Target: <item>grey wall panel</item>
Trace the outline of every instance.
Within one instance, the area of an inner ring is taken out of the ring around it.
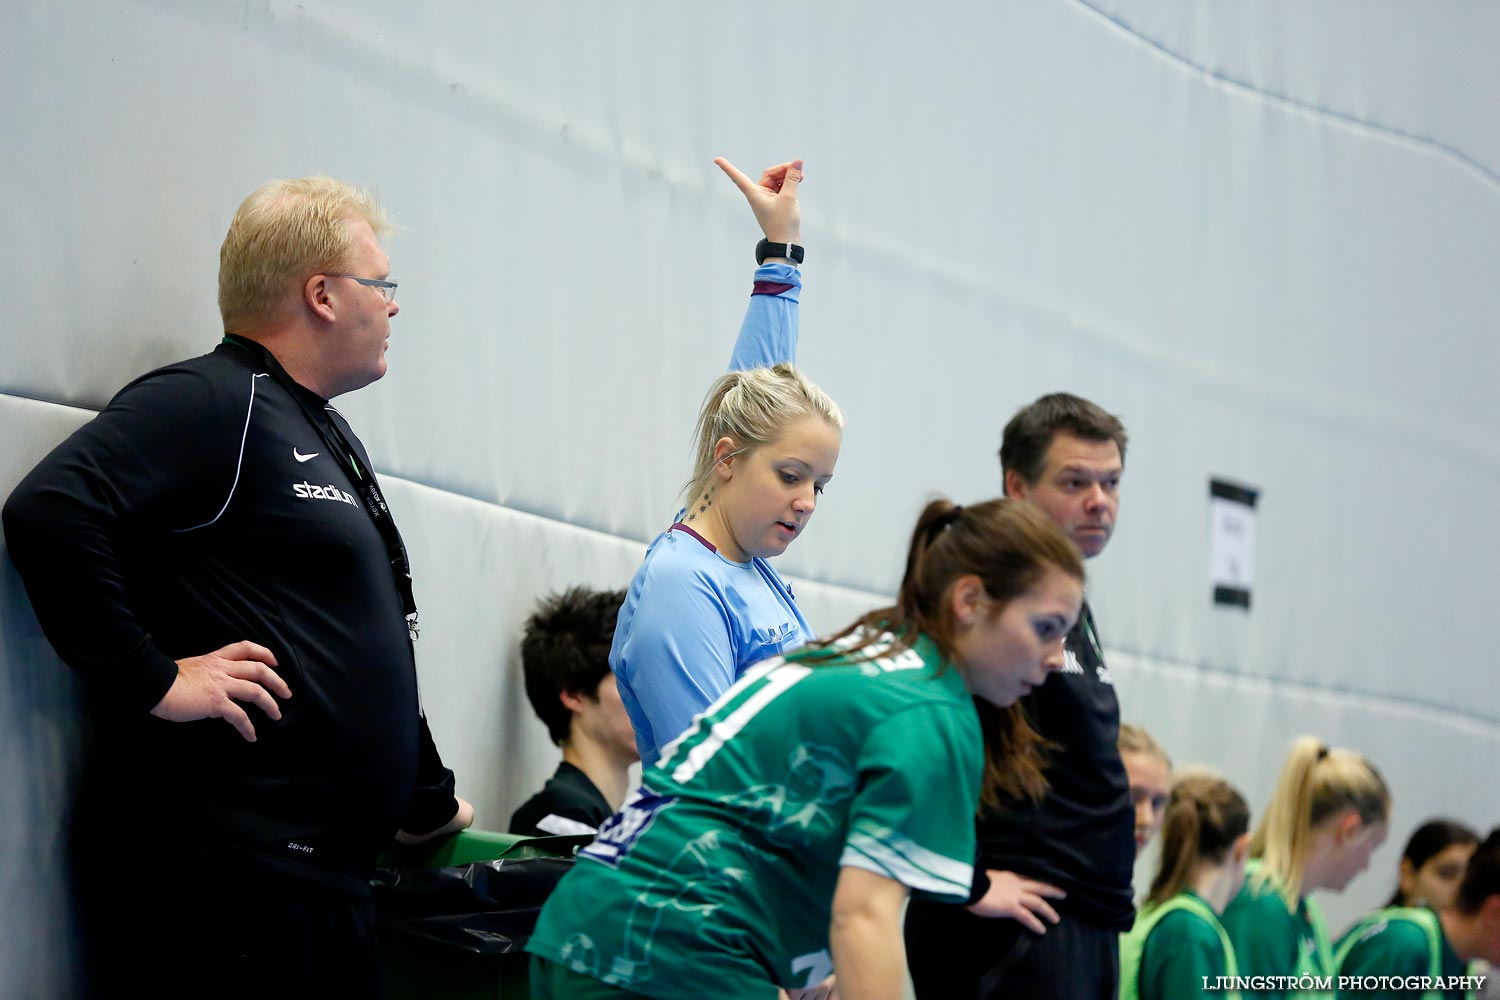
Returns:
[[[1078,0],[1167,57],[1229,88],[1253,91],[1268,99],[1424,144],[1500,180],[1500,148],[1484,101],[1467,100],[1469,95],[1495,92],[1500,74],[1483,53],[1500,35],[1500,11],[1483,2],[1447,2],[1435,10],[1393,0],[1361,4],[1353,17],[1348,5],[1238,2],[1184,7],[1131,0]]]

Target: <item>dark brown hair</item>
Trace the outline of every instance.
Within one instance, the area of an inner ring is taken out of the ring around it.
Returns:
[[[1189,887],[1196,870],[1202,862],[1221,863],[1236,840],[1248,831],[1250,815],[1245,799],[1228,781],[1214,775],[1199,773],[1185,775],[1173,784],[1164,817],[1160,866],[1149,892],[1148,903],[1160,905]]]
[[[1477,914],[1490,896],[1500,895],[1500,826],[1491,831],[1469,859],[1454,905],[1459,911],[1468,915]]]
[[[926,505],[913,531],[896,605],[870,612],[840,632],[815,644],[808,658],[813,661],[857,654],[887,632],[895,636],[895,646],[880,645],[880,656],[913,646],[919,633],[932,638],[945,658],[952,660],[955,625],[948,591],[959,578],[973,574],[981,580],[988,597],[1002,607],[1024,593],[1054,567],[1081,582],[1085,576],[1081,555],[1056,524],[1039,509],[1024,502],[996,499],[965,508],[941,498]],[[1028,723],[1018,703],[1002,709],[975,698],[985,742],[986,756],[982,798],[984,806],[998,809],[1001,795],[1039,799],[1047,785],[1042,773],[1043,740]],[[864,629],[863,639],[851,646],[838,641]]]
[[[1455,844],[1468,845],[1478,845],[1479,835],[1471,828],[1455,820],[1443,819],[1433,819],[1418,827],[1409,838],[1402,853],[1402,859],[1410,862],[1413,872],[1421,868],[1427,861]],[[1399,884],[1386,906],[1407,906],[1408,902]]]
[[[581,586],[544,598],[526,623],[521,649],[526,692],[536,714],[546,725],[553,742],[560,745],[570,736],[572,714],[559,698],[564,692],[596,700],[599,685],[611,672],[608,660],[619,610],[625,598],[624,590],[596,591]]]
[[[1042,396],[1016,413],[1004,428],[1000,454],[1002,481],[1006,472],[1013,469],[1029,484],[1035,484],[1043,474],[1047,452],[1056,434],[1061,431],[1090,441],[1113,441],[1118,448],[1122,465],[1125,459],[1128,438],[1122,422],[1096,404],[1075,395],[1060,392]]]

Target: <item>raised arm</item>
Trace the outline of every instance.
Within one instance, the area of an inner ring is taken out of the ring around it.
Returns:
[[[757,267],[749,305],[728,366],[730,371],[796,361],[799,331],[798,305],[802,279],[798,268],[789,258],[772,256]],[[798,189],[803,178],[802,160],[793,160],[769,168],[754,182],[722,156],[714,161],[744,194],[768,243],[801,244]]]

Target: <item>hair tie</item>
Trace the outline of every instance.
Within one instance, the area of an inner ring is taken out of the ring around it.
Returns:
[[[1317,760],[1320,762],[1328,757],[1331,749],[1325,744],[1320,744],[1317,753]]]
[[[950,509],[932,520],[927,535],[928,544],[932,543],[940,533],[955,523],[963,510],[962,505],[955,505]]]

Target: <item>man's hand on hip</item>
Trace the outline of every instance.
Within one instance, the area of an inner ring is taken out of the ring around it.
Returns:
[[[276,658],[266,647],[242,640],[205,655],[177,660],[178,676],[151,714],[170,721],[185,722],[208,718],[220,718],[232,725],[250,743],[257,739],[249,716],[238,701],[257,705],[273,720],[281,719],[281,711],[272,696],[291,698],[290,687],[270,668],[276,665]]]

